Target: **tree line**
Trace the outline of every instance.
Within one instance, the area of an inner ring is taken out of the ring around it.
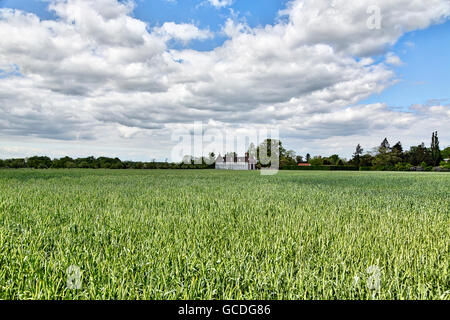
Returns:
[[[391,146],[386,138],[376,147],[365,153],[363,147],[358,143],[351,159],[341,158],[337,153],[327,157],[317,156],[312,157],[309,153],[304,157],[291,150],[286,150],[281,141],[273,139],[266,139],[257,147],[251,143],[247,153],[257,159],[257,168],[267,167],[271,165],[270,161],[264,161],[273,156],[279,160],[279,168],[284,169],[316,169],[359,170],[420,171],[425,170],[429,171],[434,170],[445,171],[450,169],[450,146],[440,151],[438,133],[433,131],[430,148],[422,143],[405,151],[400,141]],[[213,152],[206,157],[185,156],[182,163],[157,162],[155,161],[147,162],[123,161],[118,158],[98,157],[75,158],[67,157],[54,159],[44,156],[37,156],[26,158],[0,160],[0,168],[32,168],[36,169],[59,168],[71,169],[75,168],[106,169],[211,169],[215,166],[214,161],[217,157]],[[300,163],[311,164],[311,168],[299,167]],[[238,156],[232,152],[225,155],[232,156]],[[278,154],[271,155],[272,151]],[[275,144],[276,148],[272,148]]]
[[[351,166],[360,170],[375,170],[398,171],[429,171],[433,170],[438,171],[445,171],[450,170],[450,146],[440,151],[438,133],[433,131],[432,135],[430,147],[427,147],[423,142],[417,146],[413,146],[408,150],[405,151],[400,141],[391,146],[387,138],[382,141],[380,145],[364,153],[363,147],[358,143],[350,161],[335,154],[328,157],[316,156],[311,158],[309,154],[306,155],[306,159],[304,162],[302,157],[297,156],[296,160],[300,163],[308,163],[314,166]]]

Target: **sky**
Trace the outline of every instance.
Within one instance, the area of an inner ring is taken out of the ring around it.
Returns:
[[[202,123],[202,131],[250,138],[265,130],[277,131],[286,148],[300,154],[329,155],[337,153],[349,159],[358,143],[368,152],[386,137],[392,144],[400,140],[405,148],[424,142],[429,145],[432,131],[438,131],[442,148],[450,144],[450,0],[363,0],[353,3],[343,0],[143,0],[127,1],[105,0],[0,0],[0,158],[46,155],[53,157],[112,156],[127,160],[180,160],[183,154],[174,152],[181,134],[192,132],[195,124]],[[203,153],[226,151],[216,143],[204,146]]]

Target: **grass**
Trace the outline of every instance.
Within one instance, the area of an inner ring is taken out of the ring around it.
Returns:
[[[449,264],[450,220],[450,173],[339,172],[281,172],[275,176],[262,176],[255,172],[238,172],[203,170],[194,171],[72,170],[0,170],[0,299],[450,299]],[[70,266],[79,267],[81,274],[81,290],[69,289],[66,281],[74,277],[66,272]]]

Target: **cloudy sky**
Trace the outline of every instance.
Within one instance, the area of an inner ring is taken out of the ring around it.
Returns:
[[[263,128],[278,128],[284,145],[302,155],[306,153],[328,155],[335,152],[349,158],[358,142],[368,151],[386,137],[394,144],[399,139],[406,147],[423,142],[429,145],[432,131],[438,130],[442,148],[450,144],[450,0],[277,0],[137,0],[133,1],[99,0],[0,0],[0,158],[37,155],[62,156],[116,156],[129,160],[171,159],[174,131],[181,129],[189,130],[195,121],[202,121],[205,129],[214,128],[245,135]]]

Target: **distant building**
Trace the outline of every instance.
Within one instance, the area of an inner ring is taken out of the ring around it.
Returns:
[[[217,158],[215,164],[215,169],[222,170],[256,170],[256,166],[257,162],[256,158],[246,153],[245,157],[232,156],[228,156],[222,157],[220,154]]]
[[[312,165],[309,163],[299,163],[298,166],[304,167],[308,167]]]

